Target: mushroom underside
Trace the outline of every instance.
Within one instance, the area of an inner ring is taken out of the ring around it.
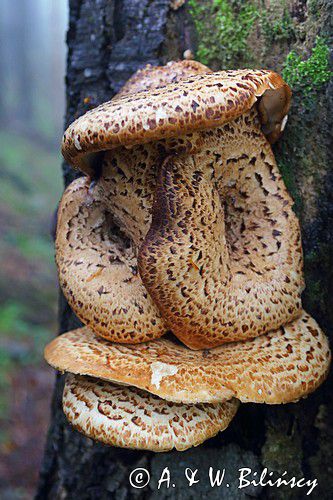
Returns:
[[[243,402],[250,402],[276,404],[296,401],[314,391],[326,377],[330,362],[330,353],[327,339],[315,321],[304,311],[301,317],[275,331],[248,341],[226,344],[210,350],[192,351],[176,341],[165,337],[142,344],[130,345],[109,342],[94,334],[86,327],[66,333],[53,340],[45,349],[45,360],[58,371],[90,376],[116,383],[124,384],[140,388],[169,401],[193,404],[205,402],[212,403],[222,402],[235,397]]]
[[[127,448],[149,450],[157,452],[168,451],[174,448],[180,452],[193,446],[197,446],[226,428],[236,413],[239,402],[234,399],[224,403],[206,404],[185,404],[168,402],[145,391],[132,387],[119,386],[109,382],[76,375],[67,374],[63,396],[63,408],[68,421],[79,431],[89,437],[109,445]]]

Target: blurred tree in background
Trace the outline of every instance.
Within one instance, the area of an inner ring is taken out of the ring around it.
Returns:
[[[44,344],[57,331],[57,285],[53,245],[50,233],[51,222],[62,188],[59,145],[62,132],[65,103],[64,76],[66,52],[65,35],[67,20],[67,0],[1,0],[0,7],[0,263],[0,498],[31,498],[36,482],[49,410],[49,403],[53,374],[41,360]]]

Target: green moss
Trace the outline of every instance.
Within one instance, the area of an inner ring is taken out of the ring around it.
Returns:
[[[307,5],[308,13],[316,19],[320,18],[321,9],[322,5],[320,4],[324,3],[320,0],[308,0],[307,3]]]
[[[218,61],[218,65],[224,69],[234,66],[236,61],[248,60],[249,52],[247,43],[247,39],[254,23],[259,14],[257,8],[250,2],[245,3],[238,1],[216,0],[189,0],[190,12],[194,22],[198,37],[198,44],[197,57],[202,63],[214,66],[214,62]]]
[[[296,91],[301,91],[304,95],[308,95],[321,87],[331,79],[332,72],[329,68],[329,47],[323,38],[317,36],[316,43],[309,58],[304,60],[292,50],[288,55],[284,64],[284,68],[282,74],[287,83]]]

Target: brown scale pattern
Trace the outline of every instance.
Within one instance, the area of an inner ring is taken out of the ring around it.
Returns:
[[[108,210],[112,213],[115,220],[126,236],[131,240],[137,249],[142,244],[151,224],[153,203],[157,180],[157,173],[161,165],[170,152],[176,153],[193,152],[198,151],[202,144],[203,140],[200,134],[189,134],[173,140],[144,144],[135,146],[129,150],[124,148],[119,148],[105,153],[99,178],[94,183],[91,191],[92,195],[102,199]]]
[[[250,111],[221,128],[190,133],[191,127],[180,131],[188,133],[156,141],[135,146],[128,150],[120,147],[106,152],[98,180],[89,187],[89,209],[102,220],[112,220],[129,239],[129,249],[122,260],[136,270],[136,256],[142,244],[139,254],[141,279],[155,302],[148,297],[139,276],[132,287],[133,277],[114,272],[119,266],[103,270],[94,277],[95,290],[87,290],[85,271],[86,267],[102,266],[99,260],[110,240],[109,235],[93,229],[89,243],[89,226],[92,216],[83,220],[65,210],[58,226],[57,262],[64,292],[77,315],[96,332],[114,341],[139,342],[161,336],[168,326],[191,348],[211,347],[229,341],[257,336],[294,318],[300,311],[301,271],[302,261],[297,222],[291,211],[291,204],[277,170],[269,147],[261,131],[256,111]],[[177,80],[182,88],[181,103],[188,103],[188,92],[205,92],[200,99],[208,114],[217,107],[215,97],[206,98],[211,88],[222,89],[222,99],[232,99],[233,105],[230,116],[239,114],[244,89],[250,91],[252,102],[262,93],[269,94],[269,100],[260,99],[260,119],[271,127],[268,109],[280,122],[289,105],[288,88],[277,75],[266,71],[233,71],[216,73],[213,80],[206,81],[207,73],[200,79],[188,77],[188,72],[208,72],[207,68],[193,61],[185,61],[154,68],[149,66],[132,77],[115,100],[120,103],[138,102],[140,93],[145,104],[148,98],[161,97],[159,86],[173,81],[174,87],[167,86],[168,92],[179,91]],[[185,209],[175,222],[165,200],[179,190],[178,180],[192,175],[185,164],[204,177],[208,190],[199,194],[182,190]],[[281,216],[274,220],[268,207],[274,203],[274,196],[280,196],[280,206],[288,204],[284,213],[291,225],[285,236],[293,235],[289,246],[277,247],[284,238],[278,238]],[[244,194],[244,183],[250,182],[245,177],[237,183],[233,179],[238,168],[250,178],[255,170],[256,180],[265,196],[261,213],[256,208],[257,196]],[[64,236],[78,231],[81,223],[84,229],[85,251],[71,247]],[[174,187],[163,186],[161,168],[164,173],[168,165],[174,169],[177,162],[183,172],[175,175]],[[212,248],[208,248],[212,240],[200,226],[205,215],[215,221]],[[266,193],[267,180],[261,171],[270,167],[278,193]],[[100,129],[104,107],[88,115]],[[243,207],[239,196],[235,210],[232,192],[250,197]],[[71,276],[73,263],[81,262],[79,276]],[[200,105],[192,100],[193,113],[200,113]],[[87,205],[83,189],[79,200],[80,206]],[[139,325],[148,327],[145,333],[136,333]],[[294,275],[291,262],[298,251]],[[70,206],[70,191],[62,205]],[[222,214],[220,198],[224,201],[226,215]],[[170,152],[176,160],[163,161]],[[139,300],[131,296],[139,288]],[[197,199],[192,196],[201,197],[199,214]],[[263,215],[263,222],[258,226],[257,218]],[[273,254],[274,266],[267,265]],[[177,245],[183,254],[178,260]],[[233,181],[236,187],[225,190]],[[158,219],[163,233],[159,235]],[[153,209],[153,224],[146,238],[152,219]],[[229,117],[228,113],[222,116],[224,121]],[[188,234],[188,219],[192,230]],[[82,260],[76,258],[79,250]],[[272,234],[275,241],[271,249]],[[157,201],[153,207],[154,193]],[[66,224],[73,228],[70,233]],[[266,282],[261,276],[267,274]],[[178,244],[172,243],[175,236]],[[125,305],[120,302],[125,296]]]
[[[166,330],[161,315],[143,285],[137,271],[137,260],[134,246],[122,236],[117,236],[111,215],[101,198],[89,191],[90,178],[80,178],[71,183],[63,195],[58,212],[58,228],[56,242],[56,259],[61,287],[70,305],[81,321],[92,328],[96,333],[114,341],[129,343],[144,342],[161,336]]]
[[[262,121],[266,129],[266,135],[273,140],[277,138],[282,128],[281,117],[285,116],[289,109],[291,92],[280,76],[269,70],[237,70],[198,74],[160,88],[143,90],[135,94],[124,95],[100,106],[86,113],[69,126],[63,137],[62,151],[66,161],[83,171],[91,172],[90,158],[92,154],[122,146],[129,146],[176,137],[197,131],[218,126],[234,119],[252,107],[260,96]],[[267,112],[268,107],[266,105],[269,101],[276,102],[273,107],[273,120]]]
[[[159,88],[172,83],[176,83],[181,80],[195,74],[212,73],[212,71],[206,66],[194,60],[183,60],[181,61],[172,61],[163,66],[153,66],[149,64],[143,68],[138,70],[125,84],[115,98],[117,98],[143,91],[143,90]]]
[[[131,387],[121,387],[108,382],[71,374],[67,376],[63,396],[63,409],[68,420],[77,430],[89,437],[109,445],[127,448],[151,450],[157,452],[168,451],[174,449],[182,451],[193,446],[197,446],[226,428],[236,413],[239,403],[234,399],[225,403],[209,404],[183,404],[168,402],[144,391]]]
[[[228,342],[252,338],[278,328],[301,314],[301,293],[303,289],[303,263],[299,223],[292,209],[293,204],[277,168],[270,146],[262,132],[256,110],[253,109],[223,127],[203,132],[203,144],[198,154],[170,156],[163,164],[158,175],[151,226],[138,255],[139,271],[143,282],[173,333],[191,349],[209,348]]]
[[[237,400],[275,404],[295,401],[313,391],[326,377],[331,362],[327,339],[314,320],[301,309],[300,294],[303,288],[301,243],[299,226],[269,145],[279,137],[285,126],[291,93],[289,87],[274,72],[245,70],[214,73],[196,61],[182,61],[159,67],[148,66],[135,74],[113,100],[89,112],[71,125],[64,135],[63,153],[68,162],[91,176],[73,182],[65,192],[59,210],[56,255],[61,285],[69,303],[80,319],[98,335],[86,327],[60,336],[45,348],[45,358],[55,369],[72,373],[67,378],[63,398],[64,412],[74,427],[88,436],[111,445],[158,451],[193,447],[227,427],[237,409]],[[158,339],[169,328],[188,346],[202,351],[190,350],[173,337]]]
[[[87,327],[69,332],[54,339],[45,349],[45,358],[50,365],[60,371],[91,376],[144,389],[164,399],[176,402],[192,403],[205,402],[216,403],[235,397],[244,402],[250,402],[276,404],[296,401],[314,391],[326,377],[330,362],[330,354],[328,341],[316,322],[304,311],[301,317],[275,331],[252,340],[227,344],[210,350],[196,351],[191,350],[171,339],[163,338],[143,344],[131,345],[123,345],[109,342],[93,334]]]
[[[142,244],[151,224],[153,203],[156,184],[156,172],[165,157],[156,143],[136,146],[129,150],[121,148],[106,153],[102,166],[101,175],[93,189],[93,194],[104,200],[105,205],[112,213],[116,222],[137,249]]]
[[[300,313],[300,294],[303,288],[302,271],[302,255],[298,222],[292,210],[292,202],[284,186],[269,145],[261,132],[255,109],[223,127],[202,134],[200,151],[187,159],[195,162],[187,168],[194,169],[210,185],[215,199],[215,207],[210,216],[217,218],[219,208],[225,208],[225,225],[216,223],[215,267],[212,258],[213,249],[206,233],[198,233],[201,242],[180,241],[181,251],[174,253],[177,246],[166,238],[172,238],[172,230],[163,238],[155,239],[156,256],[150,239],[158,236],[154,226],[141,251],[141,275],[145,284],[172,330],[191,348],[211,347],[225,341],[237,340],[261,334],[290,320]],[[131,150],[117,149],[106,153],[100,178],[92,191],[95,196],[104,200],[105,205],[136,248],[140,247],[150,227],[157,172],[165,153],[161,153],[160,143],[134,146]],[[183,212],[183,220],[175,220],[172,213],[162,215],[162,230],[166,234],[168,221],[181,232],[177,225],[183,225],[186,232],[189,218]],[[193,232],[202,216],[194,212],[191,204],[198,202],[198,193],[191,196],[186,192],[185,200],[191,212]],[[202,196],[206,205],[200,207],[209,216],[207,211],[209,195],[203,191]],[[156,205],[155,221],[166,207]],[[164,189],[163,182],[157,194],[157,201],[163,198]],[[180,166],[181,176],[187,176],[183,162]],[[207,301],[212,312],[203,316],[201,311],[207,311]],[[202,289],[203,297],[196,294],[198,289]],[[176,161],[188,160],[177,156]],[[177,178],[173,191],[178,189]],[[188,234],[188,240],[193,239],[193,234]],[[217,262],[221,257],[224,267]],[[200,266],[206,270],[200,274]],[[218,198],[223,200],[222,206]]]
[[[118,148],[106,154],[101,173],[97,182],[88,180],[75,180],[64,193],[59,211],[56,252],[60,283],[67,300],[78,317],[97,333],[113,341],[128,343],[142,342],[161,336],[166,330],[159,312],[144,288],[137,272],[136,256],[138,245],[142,243],[151,223],[151,210],[156,179],[156,167],[163,157],[161,146],[164,150],[166,142],[159,144],[138,145],[130,150]],[[209,69],[194,61],[172,62],[163,67],[153,67],[149,65],[135,74],[116,97],[149,88],[154,88],[196,72],[201,74]],[[129,238],[130,242],[127,249],[120,239],[111,235],[118,227],[122,227],[122,234]],[[169,149],[184,149],[185,140],[177,139],[168,145]],[[191,134],[185,144],[193,144]]]

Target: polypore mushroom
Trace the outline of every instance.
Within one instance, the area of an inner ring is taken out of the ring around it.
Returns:
[[[137,387],[169,401],[189,404],[222,402],[234,397],[244,402],[277,404],[296,401],[314,391],[326,377],[330,361],[330,353],[327,339],[315,321],[304,311],[301,317],[275,331],[248,341],[226,344],[209,350],[193,351],[171,339],[163,338],[143,344],[131,345],[122,345],[118,343],[111,343],[95,335],[86,327],[69,332],[54,339],[45,349],[45,360],[58,371],[91,376],[118,384],[124,384]]]
[[[86,114],[71,125],[64,136],[63,151],[66,160],[90,176],[73,182],[65,192],[59,210],[56,247],[60,281],[69,303],[82,321],[89,326],[61,335],[45,348],[45,359],[56,369],[68,373],[63,396],[64,412],[73,426],[88,436],[112,445],[158,451],[187,448],[199,444],[227,426],[237,410],[238,400],[274,404],[296,401],[312,392],[326,377],[330,361],[330,354],[327,339],[314,320],[302,310],[300,296],[303,286],[300,229],[269,145],[277,139],[284,127],[290,102],[290,88],[274,72],[245,70],[211,73],[209,69],[191,60],[156,68],[149,66],[136,74],[113,100]],[[183,343],[194,349],[213,348],[194,352],[171,336],[160,339],[169,327]]]
[[[100,380],[69,374],[67,376],[63,396],[63,408],[68,421],[78,430],[89,437],[109,445],[127,448],[145,449],[157,452],[168,451],[174,448],[181,451],[200,444],[227,427],[235,414],[239,403],[234,399],[224,403],[208,404],[189,404],[173,403],[159,398],[145,391],[132,387],[124,387]]]
[[[177,137],[194,132],[217,127],[236,118],[253,107],[259,98],[268,114],[271,109],[275,116],[264,118],[264,123],[280,123],[280,130],[283,129],[285,114],[290,107],[291,90],[278,74],[267,70],[231,70],[212,73],[198,74],[158,88],[154,88],[117,98],[101,105],[75,120],[68,128],[63,136],[62,151],[65,159],[72,165],[83,171],[92,172],[95,154],[121,146],[128,146]],[[273,97],[278,106],[269,106],[266,100],[270,101]]]
[[[269,71],[233,71],[199,74],[158,88],[162,80],[151,67],[146,74],[145,84],[140,88],[136,77],[127,88],[127,94],[86,113],[67,129],[63,143],[63,153],[68,162],[84,171],[91,171],[95,156],[104,152],[104,159],[99,168],[99,178],[91,192],[93,200],[103,199],[114,219],[133,245],[138,256],[141,296],[148,291],[150,296],[145,298],[144,318],[148,309],[150,326],[157,307],[156,327],[148,332],[149,338],[159,337],[168,327],[188,346],[194,349],[212,347],[226,342],[246,339],[266,333],[299,316],[301,312],[300,294],[303,288],[301,243],[298,222],[292,210],[292,203],[277,168],[271,148],[261,129],[262,122],[269,139],[277,139],[277,129],[281,131],[290,102],[290,89],[277,74]],[[132,315],[128,314],[127,321],[133,322],[124,328],[129,335],[115,332],[107,338],[126,342],[142,341],[141,335],[136,336]],[[105,324],[106,309],[89,322],[74,308],[78,315],[98,333],[105,335],[110,323],[102,332],[97,324],[101,315]],[[101,278],[96,280],[97,289],[109,289]],[[79,299],[85,309],[91,307],[91,301]],[[122,328],[122,323],[115,319],[116,328]],[[165,156],[176,149],[179,153]],[[150,75],[155,84],[148,84]],[[72,307],[75,300],[68,297]]]
[[[167,159],[159,171],[151,226],[138,254],[139,271],[144,284],[174,334],[192,349],[213,347],[222,343],[255,337],[276,328],[300,315],[301,307],[300,295],[303,288],[301,240],[298,221],[292,209],[293,202],[287,192],[274,160],[270,147],[260,130],[256,114],[255,110],[245,114],[224,127],[206,133],[202,150],[193,156],[181,155]]]

